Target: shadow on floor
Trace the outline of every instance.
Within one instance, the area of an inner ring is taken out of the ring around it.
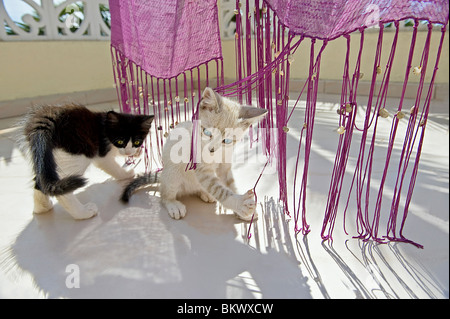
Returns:
[[[50,298],[259,298],[311,298],[309,288],[296,260],[282,251],[271,250],[266,253],[262,253],[239,240],[235,225],[241,222],[232,214],[216,214],[216,204],[204,204],[198,198],[184,198],[189,214],[181,221],[172,220],[161,206],[158,197],[144,192],[137,193],[127,207],[116,200],[121,189],[117,182],[108,179],[105,183],[90,185],[77,195],[82,202],[93,201],[100,209],[100,215],[89,220],[75,221],[62,208],[59,204],[55,204],[53,211],[42,215],[36,215],[17,237],[12,246],[1,254],[1,267],[9,273],[27,272],[33,277],[36,287]],[[79,288],[67,288],[78,284]]]

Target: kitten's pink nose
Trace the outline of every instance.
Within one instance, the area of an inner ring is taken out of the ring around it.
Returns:
[[[125,150],[125,154],[129,156],[134,155],[136,152],[137,151],[132,149],[130,150]]]

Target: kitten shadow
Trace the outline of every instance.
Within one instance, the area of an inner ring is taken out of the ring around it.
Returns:
[[[0,130],[0,161],[4,161],[4,162],[7,166],[12,163],[14,149],[17,148],[16,142],[15,142],[18,129],[8,130],[6,132],[2,132],[1,128]]]
[[[249,274],[258,287],[258,292],[262,297],[285,298],[310,298],[309,288],[304,283],[304,279],[296,262],[284,254],[274,251],[264,254],[236,239],[237,235],[235,224],[241,222],[231,213],[217,215],[215,204],[207,204],[194,197],[182,199],[187,206],[188,214],[184,219],[178,221],[171,219],[155,194],[144,191],[137,192],[127,206],[119,202],[121,184],[111,180],[89,186],[77,195],[82,202],[91,201],[97,204],[101,214],[91,219],[76,222],[57,203],[52,213],[36,215],[18,236],[13,244],[0,258],[3,268],[8,268],[10,273],[30,273],[37,288],[50,298],[228,298],[255,298],[255,289],[247,284]],[[70,285],[74,275],[78,276],[79,288]],[[71,272],[74,265],[79,273]]]

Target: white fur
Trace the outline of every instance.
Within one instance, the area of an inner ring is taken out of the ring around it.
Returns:
[[[131,178],[135,175],[133,170],[126,170],[119,165],[116,161],[116,157],[121,152],[113,146],[111,150],[105,157],[95,157],[91,159],[81,155],[76,155],[70,154],[60,149],[53,150],[53,154],[55,159],[58,174],[60,178],[72,175],[83,175],[91,163],[103,170],[114,178],[119,180],[124,179]],[[56,196],[56,198],[63,208],[75,219],[86,219],[97,215],[98,211],[96,204],[92,203],[82,204],[72,192],[61,196]],[[53,206],[49,197],[38,190],[34,190],[34,213],[43,213],[51,210]],[[135,153],[135,148],[133,153],[125,151],[127,155]]]
[[[53,204],[49,197],[41,192],[41,191],[34,189],[34,208],[33,212],[37,214],[39,214],[44,213],[49,211],[53,208]]]
[[[200,139],[197,145],[197,166],[195,170],[187,170],[191,148],[191,139],[193,128],[193,122],[180,123],[170,134],[164,145],[162,157],[164,165],[160,178],[161,186],[161,199],[171,217],[175,219],[180,219],[186,215],[186,207],[177,198],[184,195],[196,194],[205,202],[219,201],[224,207],[233,210],[242,220],[250,220],[254,214],[256,205],[253,192],[250,190],[242,195],[236,194],[231,168],[231,157],[234,143],[230,144],[221,143],[226,138],[232,138],[235,142],[240,140],[247,129],[251,124],[256,123],[262,114],[249,118],[241,117],[241,106],[235,102],[219,96],[207,87],[202,96],[199,111],[199,119],[202,125],[198,127]],[[206,136],[202,132],[201,127],[208,128],[212,133],[212,137]]]
[[[122,148],[118,149],[120,154],[124,156],[131,156],[135,154],[138,150],[138,148],[133,147],[133,145],[130,138],[125,148]]]

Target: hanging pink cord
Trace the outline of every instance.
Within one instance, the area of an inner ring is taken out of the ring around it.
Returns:
[[[258,196],[257,198],[256,188],[264,172],[267,165],[268,165],[269,161],[266,161],[266,162],[254,185],[254,186],[252,189],[254,195],[255,201],[256,204]],[[251,236],[251,234],[250,230],[253,223],[255,213],[253,213],[251,220],[249,224],[247,235],[247,239],[250,240]]]
[[[347,50],[344,68],[343,83],[341,97],[341,106],[339,110],[340,116],[340,126],[345,127],[345,132],[339,137],[338,148],[336,154],[328,196],[325,214],[322,228],[321,237],[325,240],[332,240],[332,235],[334,228],[342,186],[350,148],[357,109],[356,95],[358,83],[360,76],[360,64],[364,40],[364,29],[360,29],[361,34],[359,51],[354,73],[350,82],[349,69],[350,41],[350,36],[346,36],[347,42]],[[344,214],[344,232],[347,234],[345,227],[345,211]],[[346,110],[348,105],[351,107],[351,111]],[[329,228],[325,236],[327,226]]]
[[[303,235],[309,234],[310,230],[306,220],[306,190],[308,170],[311,147],[314,124],[315,112],[317,98],[321,56],[328,43],[325,39],[315,59],[314,58],[314,49],[315,39],[311,39],[310,60],[310,64],[308,82],[307,99],[306,103],[305,118],[302,134],[304,128],[306,132],[304,152],[305,152],[304,159],[304,166],[302,179],[298,202],[298,206],[296,211],[294,211],[294,228],[297,233],[301,231]],[[298,224],[299,220],[300,208],[302,212],[302,218],[301,216],[302,225],[300,229]],[[296,161],[296,171],[298,168],[300,149]],[[301,137],[299,143],[299,149],[301,146]],[[297,172],[295,172],[294,179],[296,179]],[[294,201],[295,203],[295,191],[294,189]],[[294,181],[294,188],[296,183]]]
[[[237,0],[235,8],[236,18],[236,82],[224,86],[224,70],[218,24],[216,0],[188,2],[195,15],[186,14],[190,10],[178,10],[172,18],[185,21],[177,26],[177,30],[161,28],[160,33],[167,32],[166,39],[172,50],[171,60],[167,60],[155,46],[145,46],[161,34],[146,32],[148,20],[141,25],[139,16],[152,16],[152,20],[168,19],[170,15],[155,14],[153,0],[138,5],[132,0],[123,0],[119,4],[112,2],[110,8],[112,19],[111,53],[113,60],[113,73],[121,112],[136,114],[149,114],[153,108],[155,142],[145,143],[145,169],[152,171],[152,161],[162,165],[162,151],[167,134],[182,119],[180,103],[184,103],[184,120],[193,120],[190,162],[185,169],[196,169],[197,159],[198,112],[202,80],[209,86],[211,76],[208,63],[215,60],[217,81],[216,91],[225,96],[234,96],[241,103],[251,104],[254,91],[258,107],[266,109],[269,114],[257,125],[266,132],[257,131],[257,137],[253,139],[253,130],[250,130],[250,142],[262,143],[267,160],[253,188],[256,203],[256,188],[268,164],[276,164],[280,198],[286,215],[290,216],[287,189],[287,132],[291,117],[305,89],[307,93],[304,123],[301,129],[294,174],[293,197],[293,217],[295,221],[295,232],[306,235],[310,230],[306,220],[306,191],[318,89],[321,55],[328,41],[343,36],[348,40],[340,101],[339,125],[345,130],[339,137],[321,232],[322,238],[332,241],[354,129],[361,132],[359,151],[343,213],[343,227],[346,234],[347,210],[354,194],[356,205],[356,238],[378,242],[397,241],[422,246],[404,237],[403,233],[416,179],[428,115],[448,18],[448,1],[433,0],[434,13],[414,4],[405,6],[402,1],[392,4],[392,10],[382,13],[366,112],[363,124],[355,122],[358,109],[357,95],[367,15],[361,13],[361,3],[354,0],[355,12],[330,7],[329,3],[312,3],[306,8],[288,0],[284,7],[282,1],[256,0],[253,16],[249,0],[245,0],[246,9],[241,11],[242,0]],[[383,192],[393,151],[401,113],[397,113],[392,120],[384,167],[372,214],[369,210],[373,195],[374,153],[380,112],[386,108],[391,72],[396,51],[400,20],[416,17],[398,111],[402,111],[408,80],[410,76],[419,20],[415,9],[429,16],[428,32],[420,62],[421,72],[414,111],[409,116],[396,173],[394,192],[387,223],[386,236],[379,236]],[[307,36],[312,39],[308,77],[292,109],[288,109],[289,94],[290,58]],[[436,22],[444,24],[434,69],[423,107],[419,110],[431,44],[432,25]],[[394,22],[395,32],[384,73],[381,68],[381,55],[385,22]],[[360,30],[360,46],[353,75],[349,74],[350,56],[350,32]],[[317,22],[329,18],[328,12],[340,12],[343,16],[330,29]],[[188,55],[177,45],[199,46],[195,54]],[[301,153],[304,158],[303,173],[298,191],[299,161]],[[323,40],[322,47],[314,60],[314,45],[317,40]],[[403,189],[407,188],[403,215],[399,217]],[[178,8],[176,1],[167,1],[161,10]],[[174,41],[187,36],[200,41]],[[203,23],[200,28],[197,20],[200,15],[204,16]],[[381,79],[379,91],[375,93],[377,78]],[[254,219],[252,215],[248,230],[248,240]],[[200,72],[201,65],[205,67],[206,79]],[[150,69],[155,70],[157,76],[146,72]],[[183,80],[182,90],[180,90],[178,80]],[[343,112],[348,105],[352,111]],[[129,158],[128,162],[133,163],[135,158]],[[275,127],[277,134],[270,134]],[[191,37],[191,32],[196,32],[196,36]],[[209,35],[204,29],[212,30]],[[178,96],[183,91],[184,97]]]
[[[410,184],[405,205],[404,214],[400,230],[400,238],[405,239],[402,233],[405,222],[415,183],[417,174],[419,161],[421,153],[423,142],[426,124],[431,103],[432,92],[435,79],[442,50],[445,35],[446,31],[446,26],[441,27],[441,36],[437,53],[435,65],[429,87],[426,99],[425,99],[423,111],[420,117],[418,130],[420,129],[421,133],[417,152]]]
[[[441,36],[435,64],[427,95],[425,100],[423,109],[419,121],[415,121],[419,110],[416,109],[410,117],[404,145],[405,157],[401,176],[399,167],[396,187],[396,191],[399,178],[400,180],[395,205],[393,204],[394,209],[398,209],[398,205],[401,188],[405,175],[414,144],[419,131],[421,132],[419,140],[418,148],[408,190],[402,221],[399,233],[399,237],[395,235],[397,211],[391,212],[391,217],[389,221],[387,238],[392,241],[397,241],[410,243],[419,248],[423,248],[423,246],[404,237],[403,231],[414,186],[417,174],[419,161],[422,147],[427,118],[431,101],[433,86],[437,70],[443,44],[446,29],[445,25],[441,30]],[[428,33],[421,60],[421,78],[419,84],[418,92],[415,105],[418,109],[418,104],[423,85],[428,58],[432,25],[428,24]],[[404,154],[402,153],[401,163]]]

